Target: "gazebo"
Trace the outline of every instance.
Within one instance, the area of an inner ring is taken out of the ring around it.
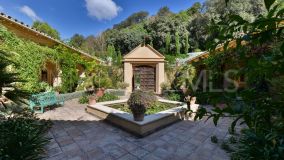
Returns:
[[[164,65],[165,61],[165,57],[151,46],[149,45],[140,45],[123,57],[124,67],[124,82],[129,84],[129,87],[127,88],[127,92],[132,92],[134,89],[139,88],[143,90],[152,91],[153,91],[158,94],[161,94],[161,86],[160,86],[165,80]]]

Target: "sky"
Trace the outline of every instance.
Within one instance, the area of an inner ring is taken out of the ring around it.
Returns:
[[[140,11],[148,11],[152,15],[156,14],[159,9],[164,6],[168,6],[172,12],[178,12],[186,9],[192,6],[196,2],[204,3],[204,0],[0,0],[0,11],[27,24],[31,25],[35,20],[46,22],[59,31],[60,35],[62,39],[67,39],[76,33],[86,36],[91,35],[97,35],[105,30],[122,21],[133,13]]]

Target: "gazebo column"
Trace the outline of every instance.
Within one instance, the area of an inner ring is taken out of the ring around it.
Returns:
[[[124,65],[124,82],[129,84],[129,85],[126,89],[127,92],[131,93],[133,89],[132,88],[132,83],[133,71],[132,64],[128,62],[125,62]]]
[[[165,82],[164,67],[164,62],[161,62],[157,64],[156,67],[156,92],[157,94],[161,94],[161,85],[164,81]]]

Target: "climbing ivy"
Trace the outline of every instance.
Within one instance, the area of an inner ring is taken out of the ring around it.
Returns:
[[[12,67],[21,75],[19,76],[27,82],[18,85],[22,88],[29,91],[34,93],[39,92],[43,89],[40,84],[41,71],[45,66],[46,62],[51,62],[56,64],[58,68],[62,71],[61,76],[62,81],[61,88],[61,92],[69,92],[73,91],[75,87],[78,80],[77,64],[80,64],[84,66],[87,65],[86,60],[82,59],[79,54],[75,53],[71,53],[68,49],[62,46],[58,46],[51,48],[44,46],[39,45],[33,42],[25,40],[19,38],[9,31],[4,27],[0,25],[0,49],[4,51],[9,52],[13,54],[13,60],[19,65]]]

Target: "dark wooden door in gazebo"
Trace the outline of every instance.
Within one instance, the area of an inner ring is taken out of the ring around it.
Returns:
[[[155,75],[156,70],[155,67],[147,66],[137,66],[135,67],[134,68],[134,79],[133,77],[134,84],[133,88],[135,89],[137,85],[139,85],[140,82],[140,89],[148,91],[154,91],[155,93],[156,83],[156,73]]]

